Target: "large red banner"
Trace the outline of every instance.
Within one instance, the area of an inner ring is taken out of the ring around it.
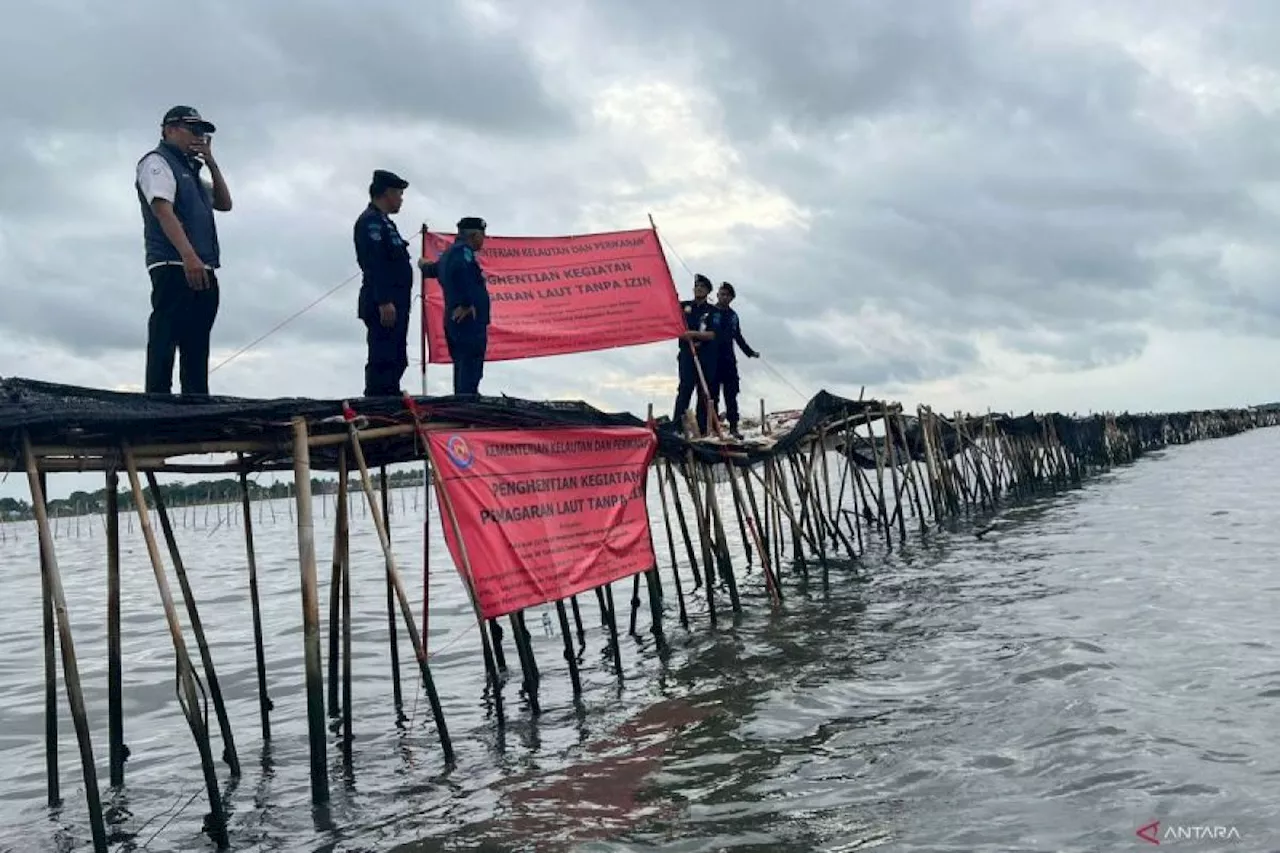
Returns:
[[[642,427],[552,428],[548,429],[432,431],[427,434],[427,448],[437,475],[436,487],[446,542],[460,574],[467,579],[467,566],[482,618],[489,619],[570,596],[655,567],[646,496],[647,471],[658,446],[654,432]],[[462,550],[453,526],[455,519],[461,535]]]
[[[675,339],[686,329],[674,283],[655,230],[645,229],[560,237],[515,237],[487,236],[478,258],[485,273],[492,304],[486,361],[498,361],[608,349]],[[428,363],[451,363],[444,335],[443,294],[439,280],[428,278],[424,287]],[[426,231],[423,235],[423,256],[435,261],[453,243],[453,236]]]

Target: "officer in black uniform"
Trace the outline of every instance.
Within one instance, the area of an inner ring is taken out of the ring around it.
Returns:
[[[738,431],[739,416],[738,401],[740,382],[736,357],[735,344],[750,358],[756,358],[760,355],[747,344],[742,334],[739,317],[730,306],[737,295],[733,285],[726,281],[721,283],[717,293],[717,308],[720,312],[722,334],[718,336],[717,345],[718,359],[715,382],[711,387],[712,398],[718,410],[721,392],[723,392],[730,435],[739,439],[743,438]]]
[[[444,295],[444,322],[446,341],[453,365],[454,394],[478,394],[487,350],[487,334],[490,321],[490,299],[485,275],[475,254],[483,247],[487,225],[480,217],[463,217],[457,224],[457,234],[453,243],[438,259],[436,273]]]
[[[713,285],[705,275],[697,274],[694,281],[694,299],[681,302],[687,329],[680,338],[678,356],[679,386],[672,419],[683,430],[683,417],[696,390],[698,396],[697,419],[698,428],[703,435],[707,434],[708,418],[708,399],[700,384],[694,358],[701,367],[707,391],[713,388],[718,364],[717,347],[721,315],[717,308],[707,301]]]
[[[403,193],[409,183],[388,170],[375,170],[369,187],[370,203],[357,219],[353,231],[357,261],[363,274],[358,300],[358,315],[367,328],[367,350],[364,396],[401,396],[400,381],[408,365],[407,340],[413,281],[413,266],[408,246],[389,216],[401,210]]]

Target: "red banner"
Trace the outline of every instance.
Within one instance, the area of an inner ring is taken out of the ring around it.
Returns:
[[[486,361],[499,361],[624,347],[675,339],[686,329],[675,286],[654,229],[560,237],[488,237],[477,256],[486,275],[491,305]],[[439,280],[428,278],[424,288],[428,363],[452,363],[444,336],[443,293]],[[435,260],[453,243],[453,236],[423,232],[423,256]]]
[[[555,601],[652,568],[656,562],[651,540],[646,494],[646,475],[657,448],[656,434],[642,427],[590,427],[523,430],[429,431],[427,447],[438,478],[436,484],[446,542],[461,575],[466,579],[468,566],[482,618],[493,618],[532,606]],[[453,527],[455,518],[461,535],[464,554]]]

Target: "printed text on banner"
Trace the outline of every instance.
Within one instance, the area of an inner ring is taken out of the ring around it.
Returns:
[[[616,348],[676,339],[686,328],[671,274],[654,229],[639,230],[560,237],[516,237],[488,236],[477,256],[486,276],[491,303],[486,361],[500,361]],[[424,289],[428,362],[439,364],[451,362],[444,334],[443,293],[439,280],[427,278]],[[453,235],[424,232],[423,254],[433,261],[452,244]]]
[[[654,432],[641,427],[553,428],[549,429],[432,431],[428,435],[428,451],[439,478],[437,491],[446,543],[464,580],[469,566],[482,618],[494,618],[535,605],[552,602],[649,569],[655,565],[646,500],[646,475],[657,448]],[[465,556],[461,550],[450,517],[450,508],[460,530]]]

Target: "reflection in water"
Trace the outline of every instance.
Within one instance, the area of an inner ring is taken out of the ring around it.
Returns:
[[[542,716],[533,720],[519,697],[518,659],[508,645],[507,728],[495,729],[472,618],[451,568],[438,559],[432,579],[431,660],[459,755],[456,770],[444,769],[427,705],[401,636],[405,721],[398,727],[391,694],[382,565],[376,540],[358,507],[353,541],[354,767],[345,774],[334,733],[330,746],[332,804],[324,815],[310,808],[294,531],[282,502],[257,530],[274,735],[268,752],[261,743],[240,531],[179,529],[237,738],[244,777],[226,787],[234,849],[261,851],[770,851],[984,851],[1133,849],[1135,829],[1152,821],[1236,825],[1248,849],[1278,849],[1280,754],[1273,732],[1280,681],[1274,555],[1280,546],[1280,430],[1263,431],[1170,450],[1067,494],[980,520],[984,536],[962,527],[891,555],[867,558],[864,581],[847,565],[831,564],[829,582],[785,576],[787,599],[772,609],[758,567],[739,580],[745,614],[708,629],[704,596],[687,594],[693,631],[680,630],[665,555],[660,556],[670,598],[665,649],[648,634],[622,638],[623,681],[619,685],[592,596],[583,596],[582,709],[574,708],[556,617],[547,632],[537,611],[528,618],[540,667]],[[124,615],[127,788],[104,796],[120,850],[211,850],[198,830],[205,807],[198,761],[173,696],[173,663],[137,526],[124,540]],[[0,603],[0,851],[88,848],[74,741],[64,712],[61,763],[65,807],[51,814],[44,806],[41,636],[34,536],[21,532],[0,548],[8,593]],[[106,761],[105,579],[100,527],[95,538],[61,536],[58,543],[103,779]],[[392,518],[399,551],[419,553],[411,492]],[[614,590],[625,630],[630,585]],[[329,548],[320,512],[319,554]]]

